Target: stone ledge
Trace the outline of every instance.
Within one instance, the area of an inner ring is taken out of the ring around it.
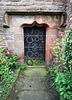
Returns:
[[[11,9],[13,10],[9,10],[5,12],[8,13],[10,15],[30,15],[28,14],[33,15],[37,15],[35,14],[40,15],[44,15],[42,14],[47,15],[60,15],[66,12],[63,10],[25,10],[19,9],[21,10],[17,10]]]
[[[57,5],[55,4],[60,5],[66,4],[64,3],[58,2],[60,3],[56,2],[0,2],[0,5],[8,6],[12,5],[15,6],[21,5],[19,6],[23,6],[26,5],[24,6],[29,5],[38,5],[42,4],[51,5],[55,5],[53,4]]]

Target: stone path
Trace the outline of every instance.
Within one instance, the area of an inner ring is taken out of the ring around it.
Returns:
[[[59,100],[59,98],[57,92],[56,93],[55,89],[50,89],[50,84],[52,84],[48,81],[47,80],[47,72],[45,68],[46,67],[29,67],[27,68],[23,71],[21,72],[15,85],[12,92],[12,96],[10,96],[8,100]]]

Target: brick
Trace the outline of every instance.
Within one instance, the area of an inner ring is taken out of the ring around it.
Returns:
[[[53,35],[51,36],[57,35],[58,31],[58,29],[56,28],[46,28],[46,32],[48,33],[45,34],[49,35]]]
[[[7,41],[8,49],[10,50],[14,50],[15,49],[14,46],[14,41]]]
[[[49,61],[49,63],[52,61],[53,57],[51,52],[49,51],[47,51],[45,55],[46,55],[46,61]]]
[[[23,52],[19,54],[19,57],[23,57],[24,59],[24,50]]]
[[[0,46],[6,46],[6,42],[4,41],[0,41]]]
[[[24,41],[24,36],[21,34],[15,34],[14,37],[14,41]]]
[[[53,38],[55,40],[58,35],[58,29],[59,27],[61,31],[61,28],[59,26],[62,24],[63,20],[64,19],[60,20],[59,17],[60,15],[61,17],[61,12],[65,12],[65,8],[66,4],[64,2],[67,0],[0,0],[3,2],[0,2],[0,33],[1,35],[5,34],[6,38],[6,42],[2,42],[4,43],[2,44],[3,48],[4,46],[8,46],[8,48],[11,54],[14,54],[16,52],[20,57],[19,63],[23,64],[24,62],[24,38],[23,27],[20,26],[25,23],[30,25],[31,24],[35,21],[39,24],[44,24],[48,25],[46,29],[46,63],[47,63],[51,64],[52,60],[52,55],[50,51],[51,50],[50,47],[53,43],[51,38]],[[9,19],[10,27],[9,29],[5,28],[3,28],[4,18],[4,16],[5,12],[9,12],[12,14],[16,14],[16,13],[12,13],[13,12],[17,12],[17,13],[16,17],[15,19],[13,15],[8,15]],[[71,8],[72,4],[69,4],[69,1],[67,4],[67,23],[68,21],[67,25],[69,26],[70,22],[70,17],[72,10],[71,11],[72,7]],[[51,14],[55,12],[60,14],[59,15],[55,16],[55,14],[51,15]],[[26,12],[29,12],[29,14],[27,15],[25,14],[26,15],[24,18],[24,13]],[[30,12],[34,13],[36,13],[36,15],[31,15],[30,17]],[[29,16],[29,20],[28,21],[27,17],[28,15]],[[46,13],[47,11],[47,15],[46,15],[42,13]],[[37,11],[38,12],[38,16],[37,13]],[[72,25],[70,26],[71,28],[72,26]],[[5,43],[6,43],[8,44],[6,45]],[[20,13],[20,18],[19,16]],[[56,17],[58,16],[58,18]],[[50,14],[49,13],[50,11]]]
[[[34,0],[37,1],[45,1],[43,0]]]
[[[22,41],[23,42],[16,41],[18,42],[14,42],[14,48],[20,50],[24,50],[24,42]]]
[[[65,0],[53,0],[53,2],[65,2]]]
[[[25,59],[21,58],[18,60],[18,64],[24,65],[22,64],[24,64],[24,60]]]
[[[53,2],[53,0],[44,0],[48,2]]]
[[[53,41],[55,41],[57,37],[58,36],[48,36],[50,35],[46,36],[46,45],[52,45],[53,43]]]
[[[4,2],[9,2],[7,1],[12,2],[18,2],[22,0],[1,0]]]
[[[9,50],[8,49],[9,53],[8,55],[12,55],[15,54],[14,50]]]
[[[12,37],[8,35],[7,34],[5,38],[7,39],[5,40],[13,40],[13,37]]]

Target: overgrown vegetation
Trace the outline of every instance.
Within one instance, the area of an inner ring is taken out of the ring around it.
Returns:
[[[56,85],[56,90],[59,92],[60,96],[60,100],[72,100],[72,30],[71,28],[68,32],[68,35],[66,36],[66,40],[62,38],[61,43],[58,38],[55,42],[54,40],[54,44],[56,44],[52,47],[51,48],[53,49],[53,53],[54,57],[53,62],[54,62],[52,67],[50,69],[49,67],[49,72],[51,76],[52,80],[53,79],[55,87]],[[61,34],[62,36],[64,35],[62,34]]]
[[[45,61],[44,60],[36,59],[25,59],[25,64],[29,65],[30,66],[41,66],[45,65]]]
[[[54,57],[53,62],[53,66],[49,68],[49,72],[51,77],[51,79],[53,79],[55,87],[56,85],[56,90],[59,92],[60,96],[60,100],[72,100],[72,30],[71,28],[68,32],[68,35],[66,37],[66,41],[63,37],[61,40],[61,43],[59,39],[58,39],[55,41],[53,41],[54,44],[52,45],[55,45],[50,48],[53,49],[53,55]],[[3,52],[5,48],[1,48],[0,46],[0,98],[1,100],[4,99],[5,95],[7,92],[11,84],[13,83],[14,79],[14,78],[16,75],[13,70],[14,69],[18,69],[19,67],[24,68],[26,67],[25,63],[24,65],[18,65],[17,62],[17,60],[20,58],[16,55],[12,55],[12,57],[8,57],[4,54],[3,53]],[[63,34],[60,35],[63,36]]]
[[[25,63],[24,65],[18,65],[17,62],[17,60],[20,58],[16,55],[12,55],[11,57],[7,57],[4,53],[5,48],[1,48],[0,46],[0,100],[3,100],[5,96],[5,95],[7,92],[9,88],[14,81],[14,79],[17,73],[16,73],[19,68],[22,67],[20,68],[25,68],[26,67]]]

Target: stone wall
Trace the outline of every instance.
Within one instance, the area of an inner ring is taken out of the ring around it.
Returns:
[[[46,45],[45,49],[46,57],[45,55],[46,59],[45,57],[46,62],[48,62],[48,65],[52,59],[52,55],[50,49],[50,48],[52,44],[52,38],[55,40],[57,38],[58,34],[58,28],[60,25],[60,16],[58,15],[55,16],[51,15],[9,15],[9,24],[10,28],[7,28],[5,34],[4,32],[7,43],[8,49],[11,54],[17,53],[20,58],[21,58],[20,61],[22,64],[24,61],[24,34],[23,30],[25,23],[27,27],[27,24],[30,25],[34,26],[32,25],[34,22],[38,23],[37,27],[38,26],[41,24],[42,27],[42,24],[46,24]]]
[[[44,13],[50,14],[51,12],[51,14],[55,12],[56,13],[60,14],[61,15],[64,11],[65,13],[65,5],[64,7],[65,3],[63,3],[67,0],[1,0],[0,3],[0,37],[4,35],[3,34],[5,30],[5,28],[3,28],[3,24],[4,26],[6,22],[7,25],[7,23],[6,19],[8,19],[4,16],[7,16],[4,14],[8,13],[7,14],[11,13],[9,14],[17,14],[15,13],[19,14],[22,13],[23,14],[28,13],[32,14],[31,13],[46,14]],[[8,44],[4,44],[4,46],[6,45]]]
[[[71,12],[69,13],[70,19],[70,26],[72,29],[72,0],[70,0],[69,11]]]
[[[17,53],[20,57],[20,63],[23,64],[24,62],[24,37],[22,24],[30,24],[34,22],[35,20],[38,23],[44,23],[48,25],[50,27],[46,28],[46,62],[49,64],[51,62],[52,58],[52,56],[49,49],[50,49],[51,38],[52,36],[55,40],[55,38],[58,37],[59,31],[62,32],[66,24],[65,15],[65,11],[68,15],[69,7],[66,9],[67,4],[66,1],[67,0],[0,0],[0,38],[5,37],[6,40],[2,41],[2,44],[0,44],[2,47],[6,47],[7,48],[7,52],[10,52],[10,54]],[[67,24],[69,20],[69,16],[67,19]],[[68,3],[69,5],[69,2]]]
[[[38,1],[41,2],[39,1],[50,2],[65,2],[67,0],[1,0],[1,2],[33,2]]]

